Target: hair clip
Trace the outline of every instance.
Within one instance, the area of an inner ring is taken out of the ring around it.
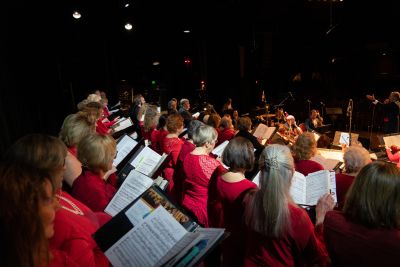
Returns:
[[[266,158],[265,161],[266,167],[270,168],[271,169],[278,169],[279,164],[278,163],[277,156],[272,156],[274,157]]]

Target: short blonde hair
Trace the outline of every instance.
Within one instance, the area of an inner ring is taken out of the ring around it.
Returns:
[[[157,106],[153,105],[146,105],[147,107],[145,111],[144,118],[144,130],[145,132],[149,132],[152,128],[156,128],[158,122],[159,116],[158,109],[157,111]]]
[[[313,133],[309,132],[305,132],[299,136],[294,145],[292,150],[297,161],[298,160],[308,160],[316,154],[317,149],[317,145]]]
[[[211,143],[216,140],[217,140],[218,135],[216,130],[212,127],[208,125],[201,125],[194,131],[193,136],[193,143],[198,147],[204,146],[207,143]]]
[[[346,150],[343,157],[344,161],[345,167],[346,172],[349,173],[359,172],[364,166],[368,164],[371,160],[369,153],[364,147],[360,146],[351,146],[346,149]]]
[[[101,100],[101,96],[96,94],[89,94],[87,98],[88,102],[100,102]]]
[[[96,133],[85,136],[79,143],[78,146],[78,158],[81,162],[83,166],[96,173],[100,172],[101,170],[105,172],[109,170],[109,163],[114,159],[116,151],[116,142],[114,138],[109,135],[102,135]]]
[[[65,118],[59,133],[59,138],[64,142],[67,147],[72,147],[77,145],[83,137],[90,133],[94,133],[96,129],[95,127],[95,123],[89,121],[87,117],[80,113],[75,114],[70,114]]]

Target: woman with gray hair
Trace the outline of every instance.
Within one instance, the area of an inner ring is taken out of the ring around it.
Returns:
[[[371,159],[369,153],[366,149],[361,146],[351,146],[346,149],[343,158],[344,159],[345,171],[342,173],[336,174],[336,188],[338,203],[338,209],[342,209],[345,201],[346,194],[353,182],[355,177],[362,168],[366,165],[371,162]]]
[[[245,200],[247,204],[245,215],[245,221],[248,228],[244,266],[296,266],[311,265],[317,263],[323,264],[327,259],[326,251],[323,243],[318,239],[322,234],[322,225],[326,212],[334,207],[334,199],[328,193],[320,198],[316,207],[317,217],[315,228],[306,212],[294,203],[289,193],[294,170],[294,162],[288,147],[276,144],[267,147],[263,152],[260,159],[261,172],[259,189],[249,193]]]
[[[211,177],[225,171],[220,162],[211,156],[209,155],[214,148],[217,140],[217,132],[213,127],[206,125],[201,125],[193,132],[193,141],[196,146],[196,148],[184,158],[183,165],[183,172],[185,177],[183,198],[182,205],[192,213],[197,219],[200,224],[205,227],[209,226],[207,211],[208,187]]]

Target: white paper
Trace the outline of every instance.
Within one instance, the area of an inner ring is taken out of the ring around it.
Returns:
[[[113,162],[113,163],[114,166],[118,166],[123,160],[132,150],[137,144],[137,142],[130,137],[126,135],[124,135],[121,140],[117,143],[117,155]]]
[[[146,216],[150,214],[154,209],[152,206],[149,205],[141,198],[131,206],[125,213],[125,214],[133,225],[137,225],[138,224],[146,218]]]
[[[150,188],[153,183],[152,179],[140,173],[133,169],[126,178],[115,195],[114,196],[105,209],[105,212],[112,216],[114,216],[129,204],[137,198],[144,192],[149,188]]]
[[[131,163],[131,164],[135,169],[135,170],[140,172],[148,176],[150,176],[152,172],[156,167],[160,161],[162,157],[162,156],[148,147],[145,147],[137,156]]]
[[[123,120],[116,124],[114,125],[118,125],[114,127],[114,132],[117,132],[125,129],[133,125],[133,124],[130,118],[127,118]]]
[[[213,154],[219,156],[217,157],[221,157],[221,156],[226,146],[228,145],[229,141],[227,140],[225,141],[216,147],[214,149],[212,152]]]
[[[291,195],[294,202],[298,204],[306,204],[306,200],[305,196],[306,190],[306,177],[302,174],[296,171],[295,171],[293,176],[291,185],[290,190],[290,195]]]
[[[349,133],[341,132],[339,142],[339,144],[344,144],[349,145],[349,135],[350,137]]]
[[[210,249],[210,247],[214,245],[220,238],[224,233],[226,229],[218,228],[204,228],[198,227],[195,232],[201,234],[202,236],[202,240],[207,240],[207,244],[205,248],[203,248],[197,256],[195,256],[188,266],[188,267],[195,266],[200,258]]]
[[[383,136],[383,139],[385,146],[389,147],[393,145],[399,146],[400,144],[400,135],[390,135],[388,136]]]
[[[259,181],[261,171],[259,171],[255,176],[253,179],[253,183],[255,183],[259,188],[260,181],[260,179]]]
[[[105,253],[105,254],[114,267],[151,267],[156,265],[164,255],[168,253],[173,246],[182,239],[187,232],[185,228],[176,221],[163,206],[159,206],[140,223],[130,231],[110,248]]]
[[[268,140],[275,131],[277,129],[274,127],[268,127],[267,125],[260,123],[257,127],[253,134],[255,137],[263,139]]]

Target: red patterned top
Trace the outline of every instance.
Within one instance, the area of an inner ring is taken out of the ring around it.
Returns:
[[[182,205],[193,213],[193,214],[197,219],[199,223],[208,228],[207,202],[208,196],[208,187],[210,179],[213,174],[217,175],[225,171],[220,162],[208,155],[194,155],[190,153],[184,158],[183,166],[184,174],[186,178],[184,184],[184,193]]]

